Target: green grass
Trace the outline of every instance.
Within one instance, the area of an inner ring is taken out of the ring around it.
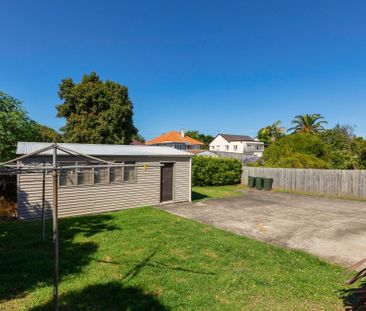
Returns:
[[[60,310],[255,310],[342,310],[342,302],[338,296],[346,276],[342,268],[324,262],[303,252],[285,249],[246,238],[202,224],[184,219],[153,208],[141,208],[94,216],[69,218],[60,220]],[[47,223],[48,238],[44,244],[40,242],[40,222],[0,222],[0,310],[52,310],[52,258],[51,223]]]
[[[194,201],[211,198],[220,198],[233,197],[242,196],[243,194],[242,190],[244,189],[244,185],[228,185],[226,186],[217,186],[197,187],[193,187],[192,190],[192,200]]]

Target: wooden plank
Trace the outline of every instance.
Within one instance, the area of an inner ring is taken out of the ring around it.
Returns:
[[[253,176],[274,178],[274,188],[286,190],[310,193],[315,193],[323,195],[342,197],[348,197],[362,199],[366,199],[366,170],[328,170],[306,169],[267,168],[259,167],[249,167],[243,166],[242,183],[247,184],[248,175]]]

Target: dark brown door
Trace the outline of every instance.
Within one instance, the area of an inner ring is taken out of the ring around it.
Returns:
[[[168,201],[172,201],[173,199],[173,167],[174,163],[163,163],[164,166],[161,167],[161,202]]]

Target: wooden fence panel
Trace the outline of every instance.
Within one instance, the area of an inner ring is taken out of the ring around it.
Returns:
[[[267,168],[259,167],[249,167],[243,166],[242,181],[243,184],[247,184],[248,176],[274,178],[273,188],[308,193],[313,193],[322,195],[348,198],[353,198],[366,199],[366,170],[328,170],[306,169]]]

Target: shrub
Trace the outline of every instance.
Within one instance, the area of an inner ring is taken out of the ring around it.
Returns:
[[[236,184],[240,183],[241,179],[242,168],[242,164],[239,160],[235,159],[223,158],[216,158],[200,156],[193,157],[192,168],[192,186],[216,186]]]
[[[3,218],[7,218],[14,217],[16,213],[16,206],[15,202],[9,199],[2,196],[0,196],[0,219]]]
[[[300,168],[329,168],[330,147],[317,136],[316,135],[304,134],[299,133],[286,136],[277,140],[273,143],[264,151],[263,158],[266,167]]]
[[[356,157],[351,154],[351,152],[344,150],[336,150],[332,152],[330,156],[330,162],[331,168],[336,169],[355,169],[360,168],[360,164],[358,162]]]
[[[265,165],[267,167],[271,167],[292,168],[304,168],[323,169],[327,169],[329,168],[329,164],[325,161],[318,158],[312,155],[297,153],[295,153],[290,156],[286,157],[283,157],[274,162],[266,162]]]

